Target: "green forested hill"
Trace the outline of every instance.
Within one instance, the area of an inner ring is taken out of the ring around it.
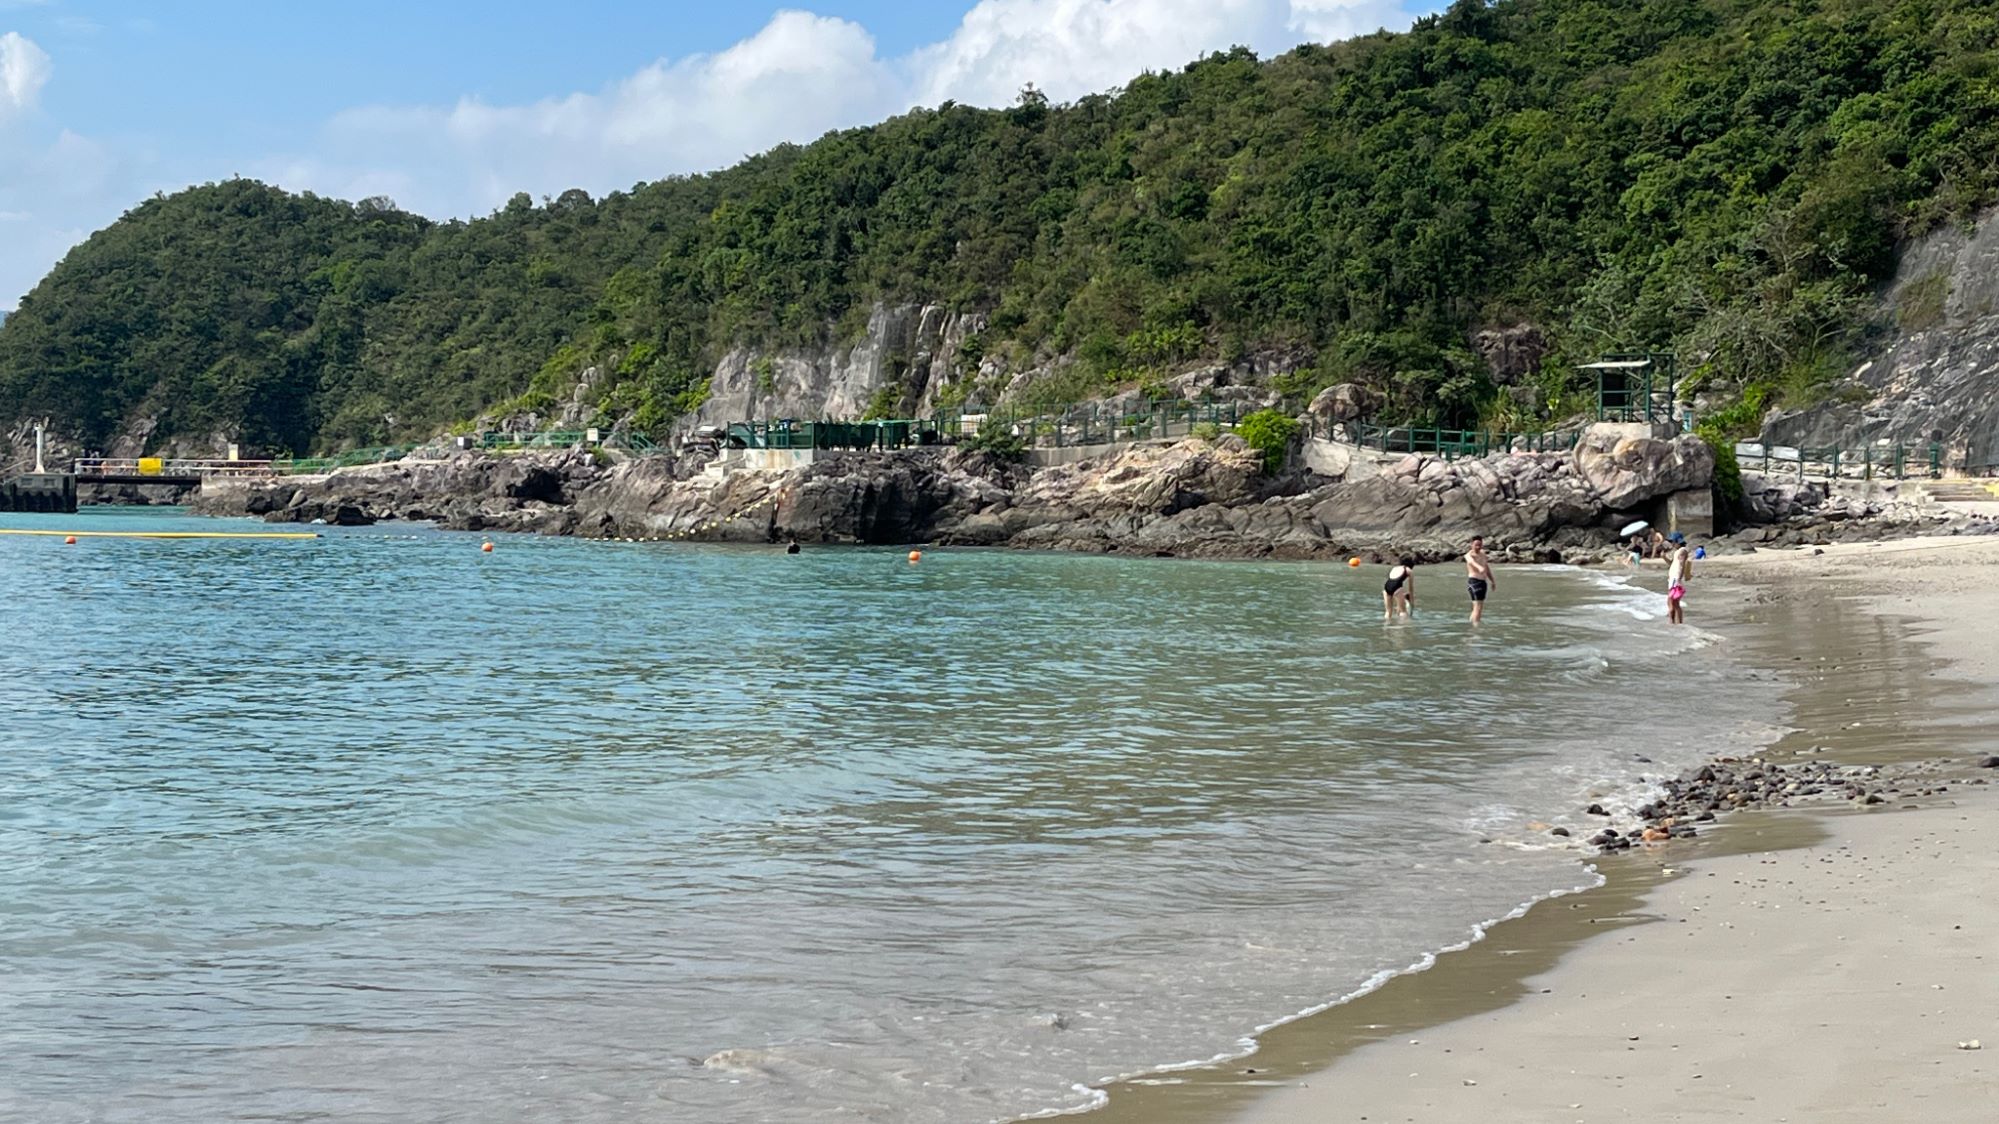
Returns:
[[[1999,185],[1999,10],[1984,0],[1464,0],[1416,29],[1260,61],[1240,50],[1135,81],[1120,93],[1053,107],[1031,93],[1007,111],[948,105],[770,153],[718,174],[648,184],[598,201],[576,191],[538,206],[523,196],[485,220],[432,224],[379,201],[348,205],[235,181],[148,201],[71,253],[0,329],[0,415],[51,413],[94,442],[139,407],[162,417],[163,432],[239,431],[247,440],[295,449],[424,433],[506,400],[548,394],[589,360],[610,360],[619,375],[603,406],[657,425],[698,398],[712,360],[727,346],[841,340],[875,300],[932,300],[993,313],[974,350],[1022,364],[1061,353],[1082,361],[1059,388],[1070,395],[1148,378],[1179,363],[1279,347],[1311,358],[1287,389],[1355,378],[1381,388],[1391,414],[1468,423],[1501,403],[1466,340],[1471,329],[1532,321],[1557,342],[1547,368],[1610,347],[1673,346],[1714,385],[1766,382],[1779,394],[1807,395],[1855,346],[1865,296],[1889,272],[1898,238],[1988,204]]]

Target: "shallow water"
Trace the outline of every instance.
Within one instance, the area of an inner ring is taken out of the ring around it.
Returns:
[[[1381,623],[1378,567],[1145,561],[995,552],[806,551],[497,539],[384,525],[302,542],[0,539],[0,1117],[42,1120],[969,1121],[1088,1106],[1101,1078],[1238,1051],[1249,1031],[1364,988],[1535,898],[1595,881],[1579,856],[1525,826],[1535,819],[1588,827],[1579,804],[1642,800],[1647,777],[1764,736],[1775,717],[1702,632],[1664,627],[1655,595],[1575,572],[1505,573],[1481,631],[1465,628],[1461,579],[1425,567],[1416,623]],[[89,511],[78,517],[6,517],[0,527],[262,529],[156,511]]]

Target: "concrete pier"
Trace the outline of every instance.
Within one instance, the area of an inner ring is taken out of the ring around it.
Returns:
[[[78,507],[76,477],[66,473],[33,472],[13,477],[0,483],[0,512],[76,513]]]

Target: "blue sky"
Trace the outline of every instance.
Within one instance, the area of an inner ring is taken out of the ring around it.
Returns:
[[[0,0],[0,309],[10,308],[70,247],[149,194],[239,174],[346,198],[380,193],[431,216],[485,214],[518,189],[548,195],[576,185],[597,193],[663,175],[718,167],[782,141],[800,141],[942,99],[1001,105],[1027,80],[1065,100],[1241,42],[1265,53],[1407,23],[1441,3],[1407,0],[807,0],[784,5],[575,0],[565,3],[346,0],[338,6],[228,0],[166,4],[121,0]]]

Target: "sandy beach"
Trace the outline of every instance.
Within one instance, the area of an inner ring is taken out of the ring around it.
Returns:
[[[1944,796],[1867,811],[1748,813],[1746,817],[1811,817],[1826,831],[1823,840],[1805,847],[1693,860],[1688,869],[1651,889],[1640,908],[1652,921],[1583,945],[1530,983],[1528,996],[1512,1006],[1361,1048],[1330,1068],[1253,1104],[1240,1118],[1249,1124],[1366,1121],[1990,1121],[1999,1107],[1999,896],[1999,853],[1986,844],[1999,818],[1999,794],[1989,785],[1957,784]],[[1909,541],[1712,559],[1701,577],[1733,577],[1748,599],[1747,624],[1835,600],[1859,600],[1873,613],[1904,617],[1945,667],[1934,669],[1988,708],[1999,610],[1999,540]],[[1971,781],[1973,757],[1999,751],[1999,727],[1928,730],[1897,725],[1864,738],[1877,758],[1918,753],[1963,758]],[[1800,713],[1801,734],[1813,734],[1814,713]],[[1830,685],[1845,698],[1854,683]]]
[[[1602,861],[1611,883],[1602,890],[1544,904],[1468,949],[1351,1004],[1267,1033],[1256,1056],[1202,1073],[1167,1075],[1115,1089],[1107,1118],[1273,1124],[1361,1121],[1990,1121],[1999,1108],[1999,856],[1989,844],[1999,820],[1999,769],[1978,767],[1999,745],[1991,686],[1999,618],[1999,539],[1934,539],[1734,555],[1702,563],[1689,602],[1691,623],[1720,632],[1753,665],[1777,671],[1789,685],[1795,728],[1769,755],[1883,766],[1885,804],[1738,812],[1697,843],[1662,845]],[[1949,788],[1927,796],[1893,778],[1911,768]]]

